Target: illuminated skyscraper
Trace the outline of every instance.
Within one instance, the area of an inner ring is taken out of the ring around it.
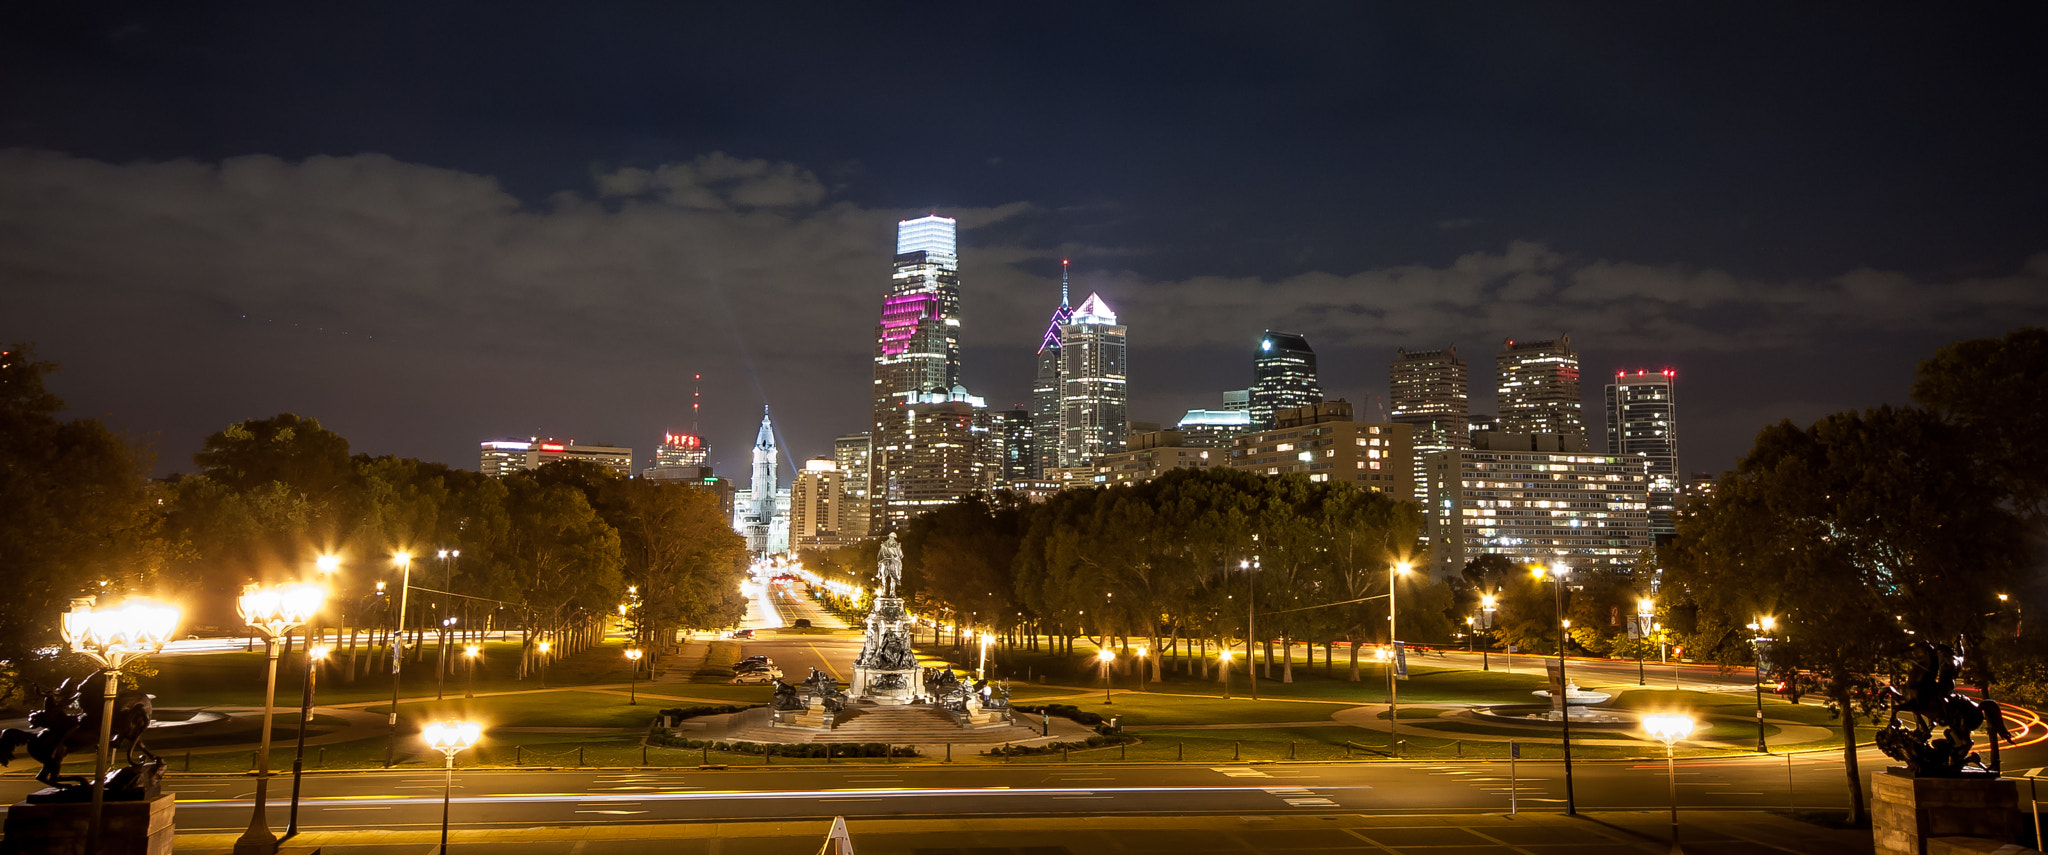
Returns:
[[[1565,334],[1554,340],[1518,342],[1509,338],[1497,356],[1498,380],[1499,430],[1507,433],[1531,435],[1556,434],[1576,438],[1581,444],[1586,441],[1582,402],[1580,398],[1580,366],[1569,336]]]
[[[1675,371],[1667,368],[1659,372],[1639,370],[1633,372],[1617,371],[1615,381],[1606,387],[1607,453],[1614,455],[1641,454],[1648,460],[1648,488],[1649,524],[1652,537],[1676,534],[1670,517],[1680,487],[1677,451],[1675,408]]]
[[[1103,455],[1124,450],[1127,428],[1126,327],[1117,323],[1117,315],[1098,295],[1090,294],[1061,331],[1061,467],[1087,466]]]
[[[1253,430],[1268,430],[1274,426],[1275,412],[1322,402],[1324,397],[1317,378],[1316,356],[1305,339],[1300,335],[1266,330],[1254,359],[1254,380],[1249,392],[1249,406]]]
[[[1069,262],[1063,259],[1060,303],[1054,311],[1037,353],[1037,370],[1033,388],[1032,420],[1033,430],[1029,469],[1025,477],[1034,479],[1042,478],[1047,470],[1059,467],[1063,434],[1061,429],[1062,365],[1061,358],[1063,327],[1071,322],[1073,313],[1069,303]]]
[[[849,513],[865,518],[866,507],[853,508],[845,491],[845,475],[832,457],[817,457],[808,460],[798,473],[791,490],[790,529],[791,543],[796,546],[836,546],[858,540],[847,531]]]
[[[1015,482],[1035,479],[1036,462],[1037,444],[1034,425],[1035,420],[1030,410],[1019,405],[1007,411],[990,413],[991,428],[989,438],[995,456],[997,469],[996,483],[999,488]]]
[[[866,537],[869,520],[867,504],[871,437],[867,431],[856,433],[837,437],[834,442],[833,460],[841,476],[846,508],[841,513],[842,533],[854,540]]]
[[[1425,500],[1426,482],[1421,464],[1429,454],[1470,446],[1469,384],[1466,364],[1453,348],[1412,352],[1399,348],[1390,368],[1391,422],[1413,426],[1416,500]]]
[[[949,478],[940,483],[912,482],[942,472],[946,467],[914,466],[912,461],[930,459],[929,449],[915,448],[908,407],[936,396],[947,400],[960,385],[960,302],[955,220],[934,216],[899,222],[893,276],[876,332],[875,367],[872,391],[871,447],[867,493],[871,533],[881,531],[887,522],[900,520],[912,510],[890,508],[897,498],[910,494],[925,497],[944,495],[958,485]],[[934,433],[922,432],[927,442]],[[968,494],[963,489],[954,498]]]

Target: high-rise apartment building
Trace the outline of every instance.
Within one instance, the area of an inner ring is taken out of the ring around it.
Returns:
[[[1410,351],[1399,349],[1390,366],[1391,421],[1414,427],[1416,500],[1425,500],[1426,481],[1421,467],[1427,455],[1447,450],[1470,447],[1469,379],[1466,364],[1452,346],[1440,350]]]
[[[633,456],[631,448],[594,445],[578,445],[573,442],[534,437],[527,441],[505,440],[481,442],[480,473],[490,477],[499,477],[518,471],[529,471],[558,460],[583,460],[599,464],[624,477],[632,476]]]
[[[848,534],[848,517],[853,516],[865,517],[865,507],[856,507],[845,491],[846,479],[833,457],[816,457],[809,459],[798,473],[791,490],[790,515],[790,534],[792,547],[831,547],[853,542],[859,538]]]
[[[1352,406],[1344,400],[1317,403],[1276,412],[1274,429],[1246,433],[1238,438],[1228,463],[1232,468],[1266,475],[1305,474],[1313,481],[1349,482],[1362,489],[1385,492],[1406,502],[1412,495],[1412,427],[1403,424],[1354,422]]]
[[[1503,432],[1517,434],[1555,434],[1575,436],[1584,442],[1586,433],[1580,389],[1580,367],[1569,333],[1552,340],[1519,342],[1509,338],[1497,355],[1499,428]]]
[[[1648,484],[1649,526],[1653,537],[1674,535],[1676,530],[1670,517],[1680,490],[1675,415],[1675,371],[1667,368],[1660,371],[1617,371],[1615,381],[1606,387],[1607,452],[1614,455],[1639,454],[1648,460]]]
[[[1426,464],[1431,512],[1426,516],[1433,563],[1439,578],[1456,572],[1478,556],[1491,553],[1505,556],[1519,565],[1565,563],[1581,568],[1598,563],[1631,567],[1640,552],[1651,544],[1646,513],[1646,482],[1642,457],[1587,453],[1580,442],[1556,435],[1535,436],[1507,433],[1480,434],[1475,448],[1434,453]]]
[[[1229,449],[1234,446],[1236,438],[1250,429],[1250,418],[1248,410],[1242,409],[1208,410],[1196,409],[1187,412],[1174,429],[1182,435],[1182,441],[1189,447]]]
[[[841,478],[848,508],[842,515],[842,533],[855,540],[865,537],[868,530],[868,491],[870,448],[870,434],[864,431],[838,437],[834,440],[833,459]]]
[[[883,473],[881,487],[885,491],[879,504],[884,507],[883,525],[870,527],[872,531],[897,525],[918,514],[942,506],[988,487],[981,441],[975,430],[977,408],[968,399],[952,400],[932,396],[935,400],[913,402],[904,408],[900,438],[890,452],[891,464]]]
[[[1322,402],[1324,397],[1317,378],[1316,357],[1305,338],[1296,334],[1266,330],[1254,359],[1254,379],[1249,391],[1249,409],[1252,415],[1252,427],[1256,430],[1270,430],[1275,424],[1275,412]]]
[[[1031,413],[1033,417],[1033,442],[1030,469],[1026,477],[1033,479],[1042,478],[1047,470],[1060,467],[1062,437],[1061,422],[1062,370],[1062,346],[1063,328],[1072,321],[1073,312],[1069,302],[1069,261],[1062,259],[1060,302],[1053,312],[1048,327],[1041,340],[1037,354]]]
[[[1061,466],[1066,467],[1086,466],[1103,455],[1123,450],[1128,429],[1126,407],[1127,400],[1126,347],[1127,327],[1118,323],[1116,313],[1096,294],[1089,295],[1062,329]]]
[[[911,445],[909,406],[931,394],[946,395],[960,384],[960,302],[955,220],[932,216],[899,222],[893,275],[876,333],[870,434],[871,438],[867,494],[871,532],[881,530],[884,520],[902,518],[887,506],[907,488],[921,495],[945,489],[935,485],[910,486],[904,480],[921,451]]]

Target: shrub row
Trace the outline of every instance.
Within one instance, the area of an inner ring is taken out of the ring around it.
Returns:
[[[661,718],[672,718],[677,721],[703,716],[735,713],[761,706],[762,704],[750,705],[700,705],[687,707],[669,708],[658,711],[657,716]]]
[[[1104,725],[1106,719],[1098,714],[1082,710],[1075,706],[1062,704],[1047,704],[1042,706],[1034,705],[1013,705],[1012,709],[1033,714],[1043,714],[1047,713],[1069,719],[1085,725],[1096,726]]]
[[[1081,750],[1138,741],[1133,737],[1120,735],[1099,733],[1081,741],[1055,742],[1040,746],[1007,745],[990,748],[985,753],[991,756],[1028,756],[1060,753],[1065,750]]]
[[[877,743],[851,743],[805,744],[710,741],[688,739],[655,733],[648,739],[651,744],[672,748],[707,749],[714,751],[805,758],[824,758],[828,749],[834,758],[877,757],[915,757],[919,755],[914,746]]]

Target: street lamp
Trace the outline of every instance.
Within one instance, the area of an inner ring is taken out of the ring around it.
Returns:
[[[1664,744],[1667,750],[1667,772],[1670,783],[1671,837],[1671,852],[1675,855],[1682,852],[1679,842],[1678,804],[1676,787],[1674,749],[1676,743],[1688,737],[1695,729],[1695,721],[1689,716],[1678,714],[1645,716],[1642,723],[1647,734]]]
[[[238,600],[238,610],[248,626],[264,634],[268,664],[263,724],[260,732],[256,791],[250,824],[232,848],[236,855],[271,855],[277,851],[278,840],[267,825],[266,809],[274,697],[279,655],[278,639],[309,620],[320,608],[327,594],[325,587],[313,584],[295,583],[268,588],[252,583],[245,586]]]
[[[1251,698],[1257,701],[1257,656],[1254,650],[1255,638],[1256,572],[1259,568],[1256,562],[1248,559],[1241,561],[1241,570],[1245,571],[1248,579],[1247,653],[1247,669]]]
[[[546,689],[545,677],[547,662],[547,655],[551,647],[551,642],[542,639],[536,645],[539,660],[540,688]]]
[[[629,705],[637,705],[637,696],[636,692],[637,682],[638,664],[643,655],[643,651],[637,648],[630,648],[625,651],[624,656],[631,664],[629,680]]]
[[[1763,708],[1764,654],[1764,644],[1771,640],[1762,634],[1774,629],[1775,621],[1772,616],[1760,616],[1747,627],[1752,630],[1755,662],[1755,685],[1757,736],[1757,752],[1769,754],[1765,734],[1765,725]]]
[[[103,822],[104,787],[109,763],[111,730],[121,671],[129,660],[159,651],[173,633],[181,615],[178,607],[145,598],[132,598],[111,610],[95,611],[96,597],[72,598],[69,610],[61,616],[61,636],[73,651],[93,659],[105,676],[103,707],[92,795],[87,851],[98,851]]]
[[[403,572],[399,605],[391,646],[392,697],[388,718],[389,729],[385,767],[394,765],[399,714],[398,710],[405,631],[405,621],[410,589],[409,579],[412,555],[407,552],[398,552],[393,555],[394,563],[400,566]]]
[[[441,701],[444,696],[445,675],[449,664],[447,660],[449,633],[453,622],[449,617],[449,601],[452,597],[452,580],[451,559],[459,558],[460,550],[440,549],[436,554],[444,572],[444,586],[441,592],[442,600],[442,617],[440,635],[437,641],[437,665],[436,698]]]
[[[440,751],[445,755],[444,802],[440,852],[444,855],[448,850],[449,809],[452,793],[452,778],[455,756],[462,751],[474,746],[480,739],[482,728],[480,724],[468,721],[448,721],[432,723],[423,728],[422,735],[428,745]]]
[[[1138,672],[1140,679],[1140,692],[1145,691],[1146,680],[1148,676],[1147,671],[1147,662],[1148,648],[1142,646],[1136,649],[1136,655],[1138,658]]]
[[[1565,789],[1565,815],[1576,816],[1573,775],[1571,757],[1569,699],[1564,697],[1569,683],[1566,677],[1566,645],[1570,623],[1563,615],[1564,576],[1569,570],[1568,565],[1560,562],[1547,570],[1539,564],[1531,569],[1539,581],[1548,573],[1555,592],[1556,612],[1560,633],[1558,660],[1558,678],[1553,689],[1559,697],[1559,702]]]
[[[1497,607],[1497,600],[1494,594],[1482,594],[1481,605],[1484,618],[1483,622],[1486,629],[1490,632],[1494,622],[1493,617]],[[1482,670],[1490,670],[1490,663],[1488,657],[1490,651],[1491,641],[1490,635],[1487,647],[1481,648],[1482,658]]]
[[[1652,598],[1641,598],[1638,603],[1637,628],[1638,635],[1645,640],[1649,637],[1656,604]],[[1644,661],[1646,657],[1646,651],[1639,646],[1638,650],[1639,672],[1639,686],[1646,686],[1646,681]]]
[[[1399,757],[1402,753],[1401,743],[1398,737],[1398,697],[1396,687],[1397,672],[1401,669],[1402,661],[1400,644],[1397,634],[1397,579],[1411,570],[1411,565],[1404,561],[1389,566],[1389,662],[1386,670],[1390,716],[1390,745]]]
[[[313,719],[312,711],[318,665],[331,653],[331,647],[321,643],[306,650],[306,669],[303,682],[301,717],[298,725],[293,765],[293,781],[287,830],[283,838],[289,839],[298,833],[298,810],[300,799],[306,733]]]
[[[476,644],[465,645],[464,651],[467,667],[466,698],[474,698],[474,675],[476,659],[480,654],[480,645]]]
[[[1230,663],[1232,659],[1232,652],[1227,649],[1219,651],[1219,666],[1222,672],[1222,699],[1230,699],[1229,690]]]
[[[1111,674],[1110,667],[1115,659],[1115,653],[1111,650],[1105,648],[1098,651],[1097,658],[1101,666],[1105,685],[1105,705],[1113,704],[1111,697]]]

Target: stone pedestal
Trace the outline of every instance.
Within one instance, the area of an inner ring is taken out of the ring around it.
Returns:
[[[87,848],[90,831],[91,804],[87,803],[33,804],[24,802],[10,805],[5,822],[5,840],[0,849],[6,855],[171,855],[173,849],[175,797],[170,792],[145,801],[109,801],[102,805],[102,828],[99,851],[90,853]]]
[[[866,620],[863,646],[855,661],[853,680],[847,691],[850,697],[879,704],[908,704],[920,691],[918,669],[911,645],[911,623],[900,598],[877,598]]]
[[[1881,855],[1927,855],[1929,839],[1944,837],[1978,837],[2010,842],[2015,839],[2019,820],[2017,784],[2014,780],[1989,777],[1961,778],[1916,778],[1888,772],[1873,775],[1872,821],[1875,852]]]

